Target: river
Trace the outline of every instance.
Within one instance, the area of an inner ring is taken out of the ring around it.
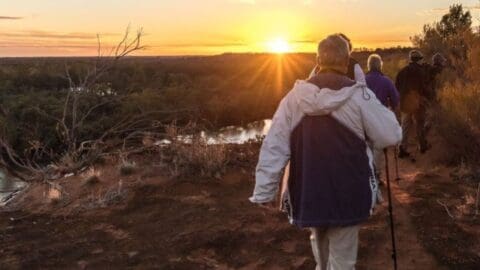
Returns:
[[[270,119],[254,122],[242,127],[240,126],[232,126],[223,128],[216,132],[208,132],[204,131],[200,133],[201,138],[208,144],[212,145],[223,144],[243,144],[252,141],[257,141],[264,137],[270,129],[272,122]],[[27,185],[26,183],[17,179],[10,177],[1,171],[0,172],[0,206],[4,205],[19,192],[24,189]],[[192,136],[182,136],[178,138],[185,143],[191,143]],[[167,145],[171,143],[169,140],[162,140],[155,143],[158,145]]]
[[[24,182],[19,180],[12,177],[7,176],[5,173],[0,171],[0,206],[4,205],[17,193],[27,186],[28,185]]]
[[[264,137],[268,132],[272,124],[272,120],[266,119],[267,120],[258,121],[248,124],[245,126],[231,126],[223,128],[216,132],[208,132],[204,131],[200,133],[200,137],[208,144],[212,145],[221,144],[243,144],[252,141],[257,141]],[[191,143],[192,139],[192,135],[187,135],[185,136],[179,136],[178,139],[184,143]],[[171,141],[167,140],[162,140],[155,143],[158,145],[166,145],[171,144]]]

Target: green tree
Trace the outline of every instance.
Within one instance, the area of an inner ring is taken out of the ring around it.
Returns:
[[[438,31],[442,37],[446,39],[457,36],[458,34],[462,34],[463,32],[471,30],[472,22],[472,17],[470,11],[464,11],[462,5],[458,4],[450,6],[449,13],[444,15],[440,21],[437,26]]]
[[[469,53],[469,41],[473,38],[474,34],[472,28],[472,17],[470,11],[465,11],[462,5],[459,4],[450,6],[448,13],[442,16],[441,21],[431,24],[424,25],[422,33],[411,38],[413,45],[421,50],[427,57],[431,57],[436,53],[442,53],[456,69],[459,75],[464,74]]]

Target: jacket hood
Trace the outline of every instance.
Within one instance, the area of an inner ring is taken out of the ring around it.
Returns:
[[[363,91],[361,90],[367,86],[363,83],[357,83],[351,86],[348,86],[335,90],[328,88],[320,88],[315,84],[304,81],[297,81],[293,89],[293,93],[296,101],[301,110],[307,115],[326,115],[331,113],[345,104],[353,95],[357,91]]]

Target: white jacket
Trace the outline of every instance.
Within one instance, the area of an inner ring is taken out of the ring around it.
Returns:
[[[372,91],[363,83],[357,83],[350,87],[346,87],[339,90],[320,89],[315,85],[303,80],[299,80],[281,102],[277,111],[274,115],[271,128],[262,144],[259,160],[256,170],[256,185],[250,201],[254,203],[263,203],[273,201],[277,193],[283,170],[290,158],[290,134],[305,115],[330,115],[352,131],[360,138],[369,142],[373,147],[381,149],[398,144],[402,138],[402,130],[393,112],[383,106]],[[373,157],[371,149],[367,149],[370,165],[373,171]],[[376,189],[371,193],[376,195]]]
[[[355,64],[354,69],[354,73],[355,81],[361,83],[366,84],[366,77],[364,72],[359,64]],[[316,73],[316,66],[310,73],[308,78],[312,78]]]

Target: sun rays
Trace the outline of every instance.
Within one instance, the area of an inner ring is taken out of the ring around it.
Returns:
[[[267,43],[267,50],[272,53],[282,54],[286,53],[291,52],[292,48],[288,41],[282,38],[277,38],[268,42]]]

